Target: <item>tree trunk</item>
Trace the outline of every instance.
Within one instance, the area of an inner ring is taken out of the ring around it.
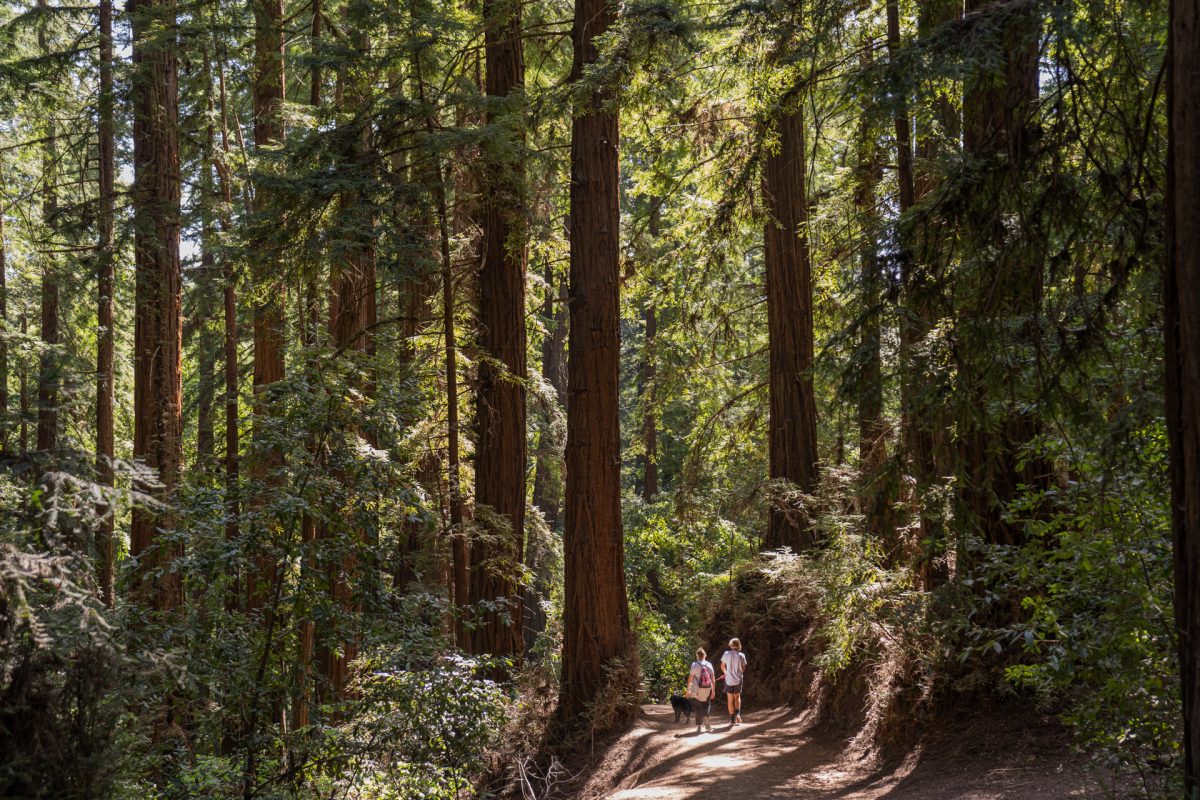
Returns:
[[[9,368],[7,343],[8,325],[6,264],[6,246],[4,226],[4,216],[6,209],[0,204],[0,335],[0,362],[0,455],[7,455],[9,450],[10,424],[8,418],[9,394],[8,390]]]
[[[20,368],[19,379],[19,400],[20,414],[19,437],[19,452],[23,456],[28,453],[29,438],[28,421],[30,410],[30,401],[28,387],[28,369],[23,363]],[[20,318],[20,331],[23,340],[28,334],[28,309],[23,308]]]
[[[863,310],[859,334],[857,418],[859,429],[859,466],[862,484],[861,499],[868,532],[878,541],[889,562],[894,562],[900,553],[890,512],[893,500],[890,481],[884,473],[888,458],[887,443],[888,426],[883,415],[883,375],[881,351],[884,284],[885,280],[876,245],[880,223],[875,188],[882,174],[881,156],[870,125],[864,120],[859,129],[858,163],[858,183],[855,199],[862,222],[859,262]]]
[[[239,520],[240,511],[239,494],[239,427],[240,423],[239,402],[238,335],[236,294],[237,278],[232,259],[223,254],[222,259],[223,290],[225,445],[224,471],[225,485],[226,541],[232,543],[240,539]],[[221,131],[221,149],[214,159],[221,198],[220,227],[223,232],[228,232],[233,196],[232,180],[229,169],[230,147],[228,132],[228,112],[223,61],[218,72]],[[235,575],[230,595],[231,605],[235,604],[240,595]]]
[[[340,197],[339,210],[343,247],[331,265],[329,328],[332,341],[339,352],[369,357],[374,353],[374,329],[377,319],[374,232],[376,225],[374,206],[362,192],[352,188]],[[340,99],[354,134],[346,154],[350,174],[365,178],[369,171],[372,158],[369,115],[364,113],[370,106],[370,87],[352,67],[340,80]],[[339,563],[332,564],[329,582],[333,602],[346,611],[353,612],[357,605],[351,580],[360,570],[359,548],[362,534],[354,530],[352,547]],[[349,664],[358,656],[358,632],[343,638],[340,654],[323,646],[318,660],[331,694],[335,699],[344,696]],[[370,53],[370,43],[365,34],[355,33],[356,55],[365,58]],[[369,377],[356,387],[367,398],[373,393]],[[374,440],[369,433],[350,431],[351,436],[362,433],[369,442]]]
[[[477,391],[476,517],[483,532],[473,544],[470,601],[473,608],[482,601],[507,603],[507,612],[485,611],[471,632],[471,652],[513,657],[523,652],[521,593],[518,581],[524,546],[526,487],[526,393],[525,274],[526,270],[524,169],[520,150],[524,145],[524,75],[520,5],[504,0],[484,0],[487,96],[496,104],[488,114],[487,125],[512,130],[511,139],[484,148],[484,248],[479,288],[479,344],[482,350]]]
[[[100,55],[99,122],[99,234],[97,246],[98,280],[98,335],[96,399],[96,464],[98,484],[111,489],[114,485],[113,462],[115,451],[114,418],[114,325],[113,298],[115,287],[115,148],[114,118],[112,0],[99,0]],[[114,518],[107,498],[103,498],[97,510],[99,518],[96,534],[98,581],[101,597],[106,606],[112,607],[114,600]]]
[[[560,279],[555,290],[555,280],[552,269],[547,265],[545,271],[546,288],[542,314],[550,329],[543,341],[540,373],[553,389],[555,402],[564,405],[567,397],[567,364],[566,357],[568,290],[567,282]],[[550,531],[557,531],[560,521],[562,500],[561,469],[555,468],[561,460],[555,448],[543,441],[549,436],[549,420],[553,410],[547,409],[547,428],[541,432],[536,458],[532,502],[541,512]]]
[[[946,546],[946,532],[937,491],[940,479],[949,469],[949,459],[944,452],[950,439],[948,428],[948,411],[941,392],[931,386],[929,359],[923,354],[923,344],[935,321],[936,282],[929,274],[928,264],[934,259],[932,237],[922,237],[915,221],[907,218],[914,204],[934,190],[937,176],[931,167],[947,148],[946,141],[956,142],[960,128],[958,111],[952,98],[941,94],[935,101],[934,116],[939,126],[925,126],[915,146],[920,160],[914,168],[907,98],[900,94],[894,124],[896,130],[898,198],[901,219],[898,231],[901,301],[899,354],[901,366],[901,440],[915,484],[912,491],[919,527],[914,568],[920,588],[929,591],[944,583],[949,575],[944,557]],[[921,0],[918,15],[918,35],[923,39],[932,35],[939,27],[961,16],[961,6],[946,0]],[[901,45],[898,0],[889,0],[887,7],[887,39],[889,58],[894,61]],[[893,73],[893,80],[901,81],[903,76]]]
[[[38,408],[37,449],[43,452],[52,451],[57,447],[59,360],[56,350],[59,339],[59,292],[56,258],[52,253],[56,246],[54,232],[57,226],[58,203],[57,192],[57,159],[54,123],[50,122],[43,157],[43,196],[42,215],[47,237],[41,285],[40,320],[40,336],[43,346],[40,358],[37,397]]]
[[[648,503],[655,501],[659,491],[657,452],[656,387],[656,365],[655,342],[657,334],[657,313],[655,304],[651,302],[646,307],[643,315],[644,321],[645,337],[641,379],[642,383],[641,401],[642,407],[642,432],[643,444],[641,494],[644,501]]]
[[[1004,521],[1005,506],[1015,498],[1021,485],[1043,486],[1052,470],[1037,457],[1022,463],[1021,448],[1040,434],[1040,423],[1030,411],[1009,407],[1004,410],[997,426],[979,420],[980,410],[987,409],[995,370],[993,342],[1007,336],[1005,320],[1035,318],[1041,305],[1043,278],[1038,260],[1027,255],[1020,239],[1008,231],[993,199],[1015,191],[1022,179],[1029,149],[1029,117],[1038,92],[1038,38],[1041,18],[1032,9],[1005,21],[1002,80],[990,74],[977,75],[969,84],[963,100],[963,138],[966,155],[981,162],[982,193],[989,201],[973,209],[968,223],[975,245],[1001,253],[993,270],[1005,274],[1003,281],[995,282],[990,272],[977,280],[973,289],[981,298],[974,309],[962,315],[960,327],[970,339],[958,342],[960,384],[971,399],[960,423],[961,503],[988,544],[1020,544],[1024,535],[1021,527]],[[1027,322],[1013,344],[1027,350],[1033,343],[1033,325]],[[1009,370],[1007,385],[1021,385],[1029,376]],[[988,6],[988,0],[970,0],[967,11],[980,11]]]
[[[260,505],[268,501],[271,487],[278,484],[278,473],[284,461],[278,447],[262,444],[267,437],[271,386],[284,378],[284,351],[286,284],[282,279],[283,266],[276,255],[277,247],[266,232],[271,225],[262,217],[273,209],[273,198],[265,183],[260,181],[254,191],[254,208],[259,248],[252,261],[253,279],[256,298],[253,314],[253,346],[254,432],[259,451],[252,464],[253,481],[260,491],[255,504]],[[255,38],[253,86],[254,144],[258,151],[283,144],[285,134],[282,115],[285,79],[282,24],[283,0],[254,0]],[[253,613],[267,602],[277,567],[265,553],[257,552],[253,555],[254,573],[246,577],[247,611]],[[262,551],[267,542],[251,542],[251,549]],[[258,536],[265,539],[266,530],[260,524]]]
[[[655,303],[650,301],[644,311],[645,339],[641,375],[642,432],[643,444],[641,492],[643,500],[648,503],[653,502],[659,491],[657,451],[656,362],[657,311]],[[651,197],[648,229],[652,247],[656,246],[659,233],[662,201],[661,197]]]
[[[546,524],[547,533],[552,537],[557,533],[561,516],[562,496],[562,473],[561,442],[554,439],[553,426],[555,416],[567,397],[566,353],[568,288],[566,280],[556,280],[548,263],[545,269],[545,290],[542,315],[549,329],[542,343],[541,374],[552,390],[552,396],[545,398],[535,459],[532,503],[540,512]],[[544,601],[549,595],[553,579],[547,562],[549,541],[531,540],[527,543],[524,561],[531,578],[522,600],[524,616],[526,654],[527,658],[538,637],[546,628],[548,622]]]
[[[798,101],[777,120],[778,147],[767,156],[764,169],[764,201],[768,216],[765,233],[766,288],[768,308],[770,420],[769,425],[770,478],[787,481],[802,493],[814,492],[818,481],[816,411],[814,386],[811,371],[814,360],[811,267],[806,230],[807,210],[804,119]],[[787,547],[799,552],[817,544],[812,522],[797,502],[777,500],[770,510],[763,550]]]
[[[1166,272],[1164,284],[1166,376],[1166,409],[1171,470],[1171,519],[1174,547],[1175,605],[1184,723],[1184,795],[1190,798],[1200,793],[1200,87],[1195,78],[1200,68],[1200,5],[1193,0],[1171,0],[1168,45],[1168,102],[1169,136],[1167,178]]]
[[[136,274],[134,456],[157,473],[157,483],[138,478],[135,488],[169,504],[180,476],[182,456],[181,349],[180,196],[177,63],[174,36],[164,38],[162,31],[175,31],[176,11],[174,0],[139,0],[131,5],[135,78],[133,83],[135,187],[133,191]],[[161,541],[174,527],[173,513],[143,507],[134,509],[131,536],[131,555],[138,560],[138,592],[158,611],[173,609],[182,601],[182,583],[179,571],[165,569],[171,560],[182,555],[181,543]],[[145,582],[161,569],[154,588]]]
[[[619,301],[620,255],[618,112],[612,91],[593,90],[576,110],[572,126],[570,204],[570,308],[564,548],[565,569],[562,673],[559,718],[567,727],[579,728],[593,700],[613,690],[620,692],[616,707],[607,718],[590,720],[592,730],[617,727],[636,714],[637,653],[630,625],[625,577],[621,512],[619,402],[620,312]],[[574,56],[572,78],[577,82],[598,56],[596,40],[615,22],[616,7],[607,0],[576,0],[573,30]]]

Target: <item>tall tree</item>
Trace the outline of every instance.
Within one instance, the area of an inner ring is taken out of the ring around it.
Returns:
[[[1200,4],[1193,0],[1171,0],[1168,45],[1168,146],[1166,224],[1166,270],[1164,286],[1164,313],[1167,427],[1171,468],[1171,521],[1174,549],[1174,600],[1183,707],[1184,795],[1190,798],[1200,793],[1200,84],[1195,80],[1200,68]]]
[[[282,454],[277,445],[267,444],[270,387],[284,377],[284,351],[286,287],[277,248],[269,231],[273,226],[265,217],[277,208],[266,180],[259,180],[254,193],[254,203],[257,249],[252,262],[254,295],[253,334],[254,437],[259,441],[259,452],[253,463],[254,476],[263,492],[275,481],[271,476],[282,466]],[[283,104],[285,85],[283,38],[283,0],[253,0],[255,38],[253,84],[254,145],[261,160],[268,150],[284,142]],[[265,604],[269,587],[277,578],[276,567],[266,553],[258,552],[254,559],[256,573],[247,579],[247,609],[254,610]],[[260,523],[257,528],[260,537],[268,528]],[[267,543],[260,541],[252,545],[261,551]]]
[[[56,349],[59,342],[59,305],[60,295],[57,260],[54,252],[57,248],[54,232],[57,226],[58,204],[57,170],[58,166],[55,125],[51,118],[43,152],[42,216],[45,229],[45,250],[43,256],[40,304],[40,336],[43,348],[40,357],[37,396],[38,409],[37,446],[38,451],[52,451],[57,447],[58,424],[58,361]]]
[[[479,285],[479,343],[484,355],[480,364],[477,398],[476,509],[484,534],[473,543],[470,604],[505,599],[507,612],[487,611],[471,630],[472,651],[511,656],[523,651],[522,616],[518,580],[523,551],[526,495],[526,391],[525,276],[526,269],[525,194],[523,183],[524,111],[524,78],[521,7],[515,0],[484,0],[486,92],[490,102],[486,123],[507,132],[484,148],[484,243]]]
[[[542,315],[549,328],[542,342],[541,363],[541,374],[553,391],[553,402],[565,405],[567,394],[567,361],[566,357],[568,286],[566,281],[556,278],[548,263],[544,273],[545,287]],[[555,463],[559,456],[550,440],[548,428],[554,409],[547,408],[546,413],[547,423],[540,436],[536,456],[532,503],[541,513],[551,531],[557,530],[561,515],[561,487],[558,482],[561,471]]]
[[[615,21],[616,7],[608,0],[577,0],[572,35],[574,50],[572,78],[580,90],[572,121],[570,205],[570,304],[564,548],[565,573],[560,719],[574,723],[605,688],[606,678],[636,680],[636,651],[630,625],[624,566],[620,476],[619,385],[620,327],[619,286],[620,277],[619,132],[616,102],[611,88],[586,84],[585,70],[598,59],[597,41]],[[632,715],[636,706],[626,701],[608,721],[616,725]]]
[[[882,326],[885,276],[878,250],[880,220],[875,189],[882,173],[881,154],[872,127],[865,115],[859,127],[856,203],[862,224],[859,247],[859,280],[863,302],[862,319],[859,330],[858,355],[855,359],[857,388],[857,412],[859,431],[859,464],[864,484],[863,501],[867,527],[880,543],[889,560],[898,556],[898,545],[888,511],[891,501],[887,478],[882,473],[887,462],[887,437],[889,426],[884,414],[883,399]]]
[[[8,420],[9,391],[8,387],[9,371],[7,336],[9,332],[8,323],[7,290],[7,263],[6,259],[7,247],[4,218],[7,209],[0,202],[0,423],[0,455],[8,454],[10,427]]]
[[[996,388],[996,343],[1001,342],[1024,350],[1032,346],[1044,286],[1040,260],[1031,256],[1021,229],[1004,223],[1004,202],[1021,202],[1020,188],[1030,161],[1032,132],[1029,121],[1038,94],[1038,39],[1042,21],[1036,8],[1030,7],[997,19],[1002,58],[998,70],[985,63],[968,82],[963,100],[963,140],[965,156],[977,165],[972,171],[977,182],[966,221],[978,256],[969,277],[978,300],[960,316],[959,381],[963,396],[971,398],[959,412],[962,505],[989,544],[1016,544],[1022,537],[1020,526],[1005,522],[1005,505],[1015,498],[1020,486],[1043,486],[1051,470],[1042,459],[1028,457],[1020,451],[1038,435],[1041,425],[1035,414],[1013,402],[1011,386],[1020,384],[1025,377],[1006,359],[998,360],[1007,377],[1002,387]],[[966,11],[980,13],[978,24],[1001,11],[984,0],[969,0]],[[1003,407],[994,425],[987,423],[988,408]],[[1006,279],[997,282],[994,275],[1003,274]]]
[[[100,42],[98,123],[99,147],[98,181],[99,201],[99,235],[97,245],[98,286],[96,406],[96,465],[98,482],[109,489],[113,486],[113,460],[115,456],[114,419],[114,347],[115,339],[113,307],[115,284],[115,152],[113,67],[113,15],[112,0],[100,0],[98,9]],[[98,578],[102,599],[110,607],[114,599],[114,518],[109,504],[102,500],[96,536]]]
[[[330,271],[329,329],[333,343],[339,352],[359,354],[368,357],[374,352],[374,331],[377,318],[375,230],[377,224],[375,207],[362,190],[355,188],[343,193],[339,201],[342,247],[335,255]],[[368,65],[360,62],[370,55],[370,40],[365,32],[357,30],[353,33],[355,54],[360,61],[343,66],[339,81],[343,123],[346,127],[347,151],[344,155],[348,173],[362,180],[369,178],[374,170],[370,119],[371,85],[365,74]],[[334,698],[342,695],[348,675],[348,665],[358,655],[357,633],[351,633],[336,653],[332,648],[324,647],[320,658],[322,673]],[[361,545],[361,532],[354,531],[355,540],[347,555],[331,567],[330,586],[334,602],[349,611],[355,607],[351,580],[361,563],[357,550]],[[357,381],[361,395],[369,397],[373,391],[368,379]],[[374,442],[371,433],[360,430],[351,432]],[[358,22],[352,19],[347,27],[354,28]]]
[[[786,480],[805,493],[814,491],[818,483],[816,408],[815,393],[811,371],[814,360],[811,259],[808,245],[805,138],[804,119],[797,97],[787,98],[774,124],[777,142],[764,161],[764,201],[768,216],[765,233],[766,288],[768,312],[770,413],[769,426],[769,477]],[[798,551],[812,547],[816,541],[811,522],[795,504],[778,501],[770,509],[763,549],[775,549],[786,546]]]
[[[645,342],[642,356],[641,377],[642,435],[644,452],[642,459],[641,493],[644,501],[652,502],[659,492],[657,447],[657,437],[658,433],[656,401],[657,361],[656,349],[657,327],[657,310],[655,302],[651,300],[647,303],[643,315]],[[662,197],[650,197],[648,228],[652,251],[657,245],[657,239],[660,234]]]
[[[133,102],[135,264],[137,273],[134,360],[134,456],[157,474],[153,478],[139,477],[136,488],[168,504],[180,477],[182,450],[180,199],[176,9],[174,0],[137,0],[131,5],[134,67]],[[172,512],[159,508],[141,507],[134,509],[131,534],[131,555],[138,559],[139,591],[155,610],[173,610],[182,600],[182,584],[179,572],[165,568],[170,560],[182,554],[182,544],[162,541],[175,527]],[[145,581],[157,575],[153,589]]]

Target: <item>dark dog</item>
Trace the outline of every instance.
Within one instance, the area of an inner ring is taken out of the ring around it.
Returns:
[[[681,714],[686,716],[689,723],[691,718],[692,710],[690,700],[684,697],[676,695],[672,695],[670,700],[675,716],[675,724],[680,721]]]

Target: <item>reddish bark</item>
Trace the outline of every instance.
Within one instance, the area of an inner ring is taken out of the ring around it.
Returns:
[[[96,466],[98,483],[109,488],[113,487],[114,429],[114,330],[113,297],[115,285],[115,149],[113,67],[112,0],[99,0],[100,49],[99,136],[99,234],[97,246],[98,278],[98,334],[96,400]],[[103,499],[97,510],[100,518],[96,533],[98,580],[101,597],[106,606],[112,607],[114,599],[114,521],[109,503]]]
[[[269,225],[259,218],[258,250],[252,264],[256,301],[253,313],[253,339],[254,437],[260,440],[266,438],[270,387],[284,378],[286,284],[283,280],[283,268],[266,231]],[[254,0],[255,42],[253,81],[254,143],[257,150],[279,146],[284,140],[282,105],[284,95],[283,0]],[[254,573],[246,578],[246,609],[251,612],[266,604],[271,584],[276,580],[276,566],[262,550],[266,541],[252,542]],[[264,494],[255,499],[260,506],[278,480],[274,475],[283,465],[282,453],[275,447],[261,446],[251,466],[252,476]],[[254,212],[260,216],[273,207],[271,191],[261,182],[254,192]],[[270,527],[259,524],[258,533],[262,539]]]
[[[130,6],[133,25],[133,64],[139,76],[133,83],[135,185],[133,192],[136,275],[134,456],[157,473],[158,485],[139,478],[134,487],[168,503],[180,477],[182,455],[181,434],[182,422],[180,276],[180,196],[177,63],[174,41],[162,36],[162,29],[173,30],[176,22],[175,0],[139,0]],[[174,529],[172,513],[144,507],[134,509],[131,536],[131,555],[138,560],[138,593],[159,611],[175,608],[183,598],[180,572],[167,569],[169,562],[183,554],[180,542],[163,543],[163,534]],[[157,570],[163,570],[152,587],[145,581]]]
[[[770,478],[787,480],[803,493],[813,492],[818,483],[816,405],[811,369],[814,361],[811,264],[806,231],[807,209],[804,120],[798,107],[782,113],[777,122],[778,148],[767,156],[764,169],[764,201],[769,216],[765,232],[765,253],[770,361],[769,370],[770,411],[769,432]],[[787,546],[797,552],[817,544],[811,521],[802,508],[775,503],[771,509],[763,548],[769,550]]]
[[[564,548],[565,569],[562,673],[559,718],[569,727],[578,727],[592,702],[606,690],[609,679],[629,682],[613,688],[632,691],[637,672],[636,651],[630,625],[624,569],[623,534],[620,503],[619,360],[620,354],[619,141],[618,114],[612,92],[602,89],[590,93],[576,110],[572,127],[570,204],[570,308]],[[615,22],[616,7],[607,0],[578,0],[575,7],[573,80],[579,81],[586,66],[598,60],[596,40]],[[607,719],[593,724],[619,725],[636,713],[636,691],[627,692]]]
[[[1167,179],[1166,271],[1164,288],[1167,419],[1171,475],[1171,518],[1174,551],[1175,605],[1183,707],[1184,795],[1194,797],[1200,790],[1200,85],[1195,78],[1200,69],[1200,6],[1193,0],[1172,0],[1168,48],[1168,104],[1169,136]]]
[[[476,516],[484,532],[472,545],[469,603],[506,601],[507,612],[485,611],[470,632],[471,651],[511,657],[523,651],[521,596],[518,580],[524,544],[526,489],[526,378],[525,287],[526,258],[523,166],[518,150],[524,143],[524,76],[520,5],[506,0],[484,0],[487,95],[505,106],[488,112],[487,124],[513,127],[513,141],[501,143],[501,148],[484,148],[484,247],[479,283],[479,344],[483,351],[477,389]],[[491,515],[480,515],[479,509],[486,508]]]

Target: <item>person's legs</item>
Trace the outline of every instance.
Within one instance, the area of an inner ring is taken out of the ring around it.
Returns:
[[[697,727],[697,733],[699,733],[703,725],[705,715],[704,710],[707,704],[695,698],[691,699],[693,713]]]

